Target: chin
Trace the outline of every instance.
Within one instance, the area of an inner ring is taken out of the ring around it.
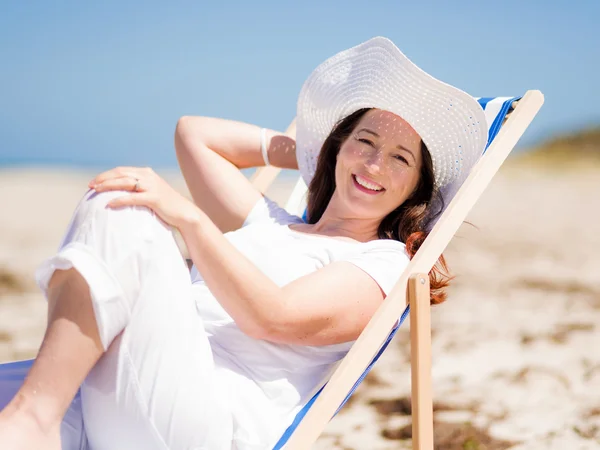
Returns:
[[[385,212],[378,208],[369,207],[369,205],[360,204],[357,202],[353,202],[349,204],[349,209],[353,217],[364,219],[382,220],[390,212]]]

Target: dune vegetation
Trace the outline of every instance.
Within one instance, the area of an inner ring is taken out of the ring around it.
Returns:
[[[509,166],[538,166],[544,168],[580,168],[584,167],[595,168],[600,168],[600,125],[598,125],[567,134],[561,135],[543,142],[529,150],[517,153],[513,155],[508,162]]]

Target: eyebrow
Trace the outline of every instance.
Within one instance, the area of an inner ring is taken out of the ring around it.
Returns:
[[[414,161],[416,161],[416,160],[415,156],[411,150],[405,147],[400,144],[396,147],[397,149],[406,151],[406,152],[410,153]],[[368,133],[374,136],[379,138],[380,137],[375,131],[365,128],[362,128],[356,132],[359,133],[363,131]]]

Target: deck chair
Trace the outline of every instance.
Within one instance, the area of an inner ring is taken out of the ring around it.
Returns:
[[[410,314],[411,358],[412,435],[414,450],[433,450],[433,415],[431,381],[431,334],[429,272],[481,194],[531,122],[543,104],[544,98],[540,91],[529,91],[522,97],[477,98],[485,112],[488,124],[488,142],[484,153],[452,199],[424,242],[407,267],[389,295],[373,317],[359,338],[331,376],[327,384],[321,387],[300,411],[272,450],[297,450],[310,448],[331,418],[337,414],[380,357],[403,322]],[[306,185],[300,176],[285,206],[288,212],[306,218]],[[276,177],[279,170],[272,167],[265,167],[256,172],[253,178],[254,185],[264,192]]]
[[[319,388],[298,413],[272,450],[302,450],[310,448],[331,418],[336,415],[374,365],[406,318],[410,315],[411,329],[411,375],[413,430],[413,449],[433,450],[433,417],[431,383],[431,350],[429,272],[474,204],[542,106],[544,99],[540,91],[529,91],[522,97],[477,99],[486,112],[489,126],[486,150],[431,231],[428,237],[403,273],[395,286],[344,359],[340,362],[327,383]],[[27,360],[0,364],[0,410],[8,403],[23,381],[34,360]],[[79,414],[80,398],[78,393],[62,425],[64,450],[87,448]],[[304,214],[306,186],[300,178],[286,204],[287,210],[299,215]],[[279,169],[266,166],[255,173],[251,182],[264,193],[277,176]],[[294,131],[293,122],[288,131]]]

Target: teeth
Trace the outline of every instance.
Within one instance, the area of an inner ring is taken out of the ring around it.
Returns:
[[[366,188],[371,190],[378,191],[382,190],[382,187],[373,184],[368,182],[361,177],[356,175],[355,178],[357,182],[357,183]]]

